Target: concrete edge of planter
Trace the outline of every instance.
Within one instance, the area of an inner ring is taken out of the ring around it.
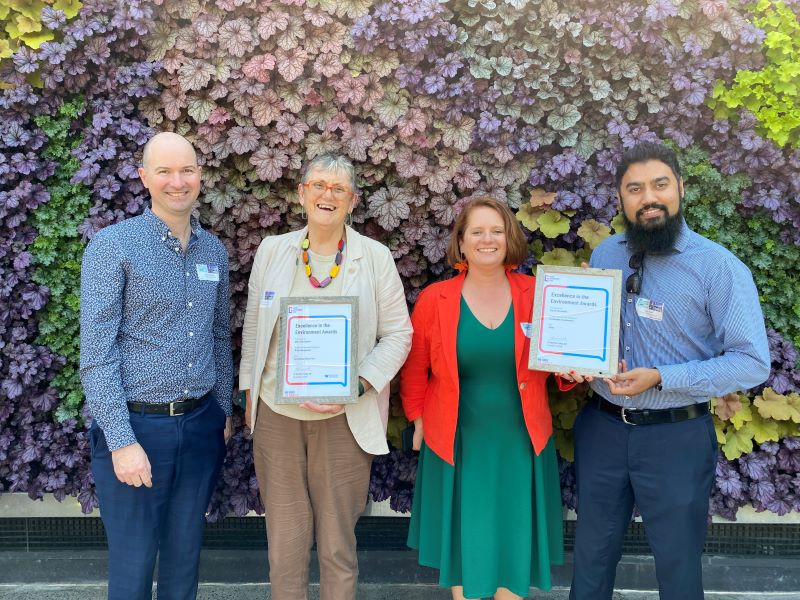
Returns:
[[[88,514],[82,513],[80,505],[75,498],[69,497],[60,503],[51,495],[46,496],[42,501],[32,500],[24,493],[5,493],[0,496],[0,518],[42,518],[65,517],[99,517],[99,512],[95,511]],[[759,513],[751,506],[746,506],[739,509],[736,521],[731,521],[717,516],[713,517],[713,523],[772,524],[800,524],[800,512],[794,512],[781,516],[767,511]],[[398,513],[391,509],[388,500],[380,502],[369,502],[363,515],[374,517],[408,517],[408,513]],[[574,511],[564,509],[564,520],[575,520],[576,516]],[[255,512],[251,512],[247,517],[258,517]]]

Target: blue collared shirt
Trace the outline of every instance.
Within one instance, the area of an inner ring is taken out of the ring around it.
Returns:
[[[604,381],[595,378],[591,385],[592,389],[611,402],[625,407],[657,409],[682,406],[706,401],[711,397],[751,388],[766,381],[770,370],[770,357],[763,316],[750,270],[728,250],[692,231],[684,221],[672,252],[659,255],[645,254],[641,289],[638,295],[622,291],[619,356],[625,359],[629,370],[640,367],[659,369],[662,389],[653,388],[635,396],[612,395]],[[603,241],[592,253],[590,267],[622,269],[624,281],[632,272],[629,263],[631,253],[623,234],[618,234]]]
[[[185,253],[167,226],[149,208],[143,214],[99,231],[87,246],[83,259],[81,277],[80,346],[80,373],[90,411],[105,435],[110,450],[114,450],[137,442],[130,424],[126,402],[163,403],[202,396],[212,390],[225,413],[231,415],[233,372],[229,312],[228,258],[225,248],[217,238],[201,228],[195,218],[191,220],[192,233]]]

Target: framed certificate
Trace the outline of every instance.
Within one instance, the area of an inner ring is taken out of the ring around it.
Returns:
[[[607,377],[616,374],[618,369],[620,311],[622,271],[614,269],[589,269],[570,267],[540,265],[537,269],[533,313],[531,323],[532,332],[528,365],[530,369],[553,372],[567,372],[573,369],[577,374]]]
[[[349,296],[308,298],[300,297],[281,298],[279,326],[278,373],[276,404],[297,404],[308,401],[319,403],[354,403],[358,398],[357,347],[358,298]]]

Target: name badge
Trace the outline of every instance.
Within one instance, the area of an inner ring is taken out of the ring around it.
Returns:
[[[639,297],[636,302],[636,312],[640,317],[652,320],[659,321],[663,320],[663,315],[664,307],[663,303],[657,303],[649,299]]]
[[[533,334],[533,327],[532,323],[520,323],[520,326],[526,338],[532,338]]]
[[[276,296],[276,292],[267,290],[268,291],[264,291],[261,300],[261,306],[269,308],[273,303]]]
[[[217,265],[207,264],[196,264],[196,270],[198,279],[202,281],[210,281],[219,282],[219,269]]]

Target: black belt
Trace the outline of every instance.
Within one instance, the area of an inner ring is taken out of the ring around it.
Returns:
[[[705,402],[676,408],[656,409],[634,409],[622,407],[612,403],[597,395],[589,401],[597,408],[614,415],[627,424],[634,425],[647,425],[679,422],[700,417],[709,413],[709,403]]]
[[[129,401],[127,404],[129,411],[135,413],[156,414],[160,414],[172,416],[179,416],[187,414],[191,412],[202,405],[208,396],[207,394],[200,398],[194,398],[175,401],[167,403],[146,403]]]

